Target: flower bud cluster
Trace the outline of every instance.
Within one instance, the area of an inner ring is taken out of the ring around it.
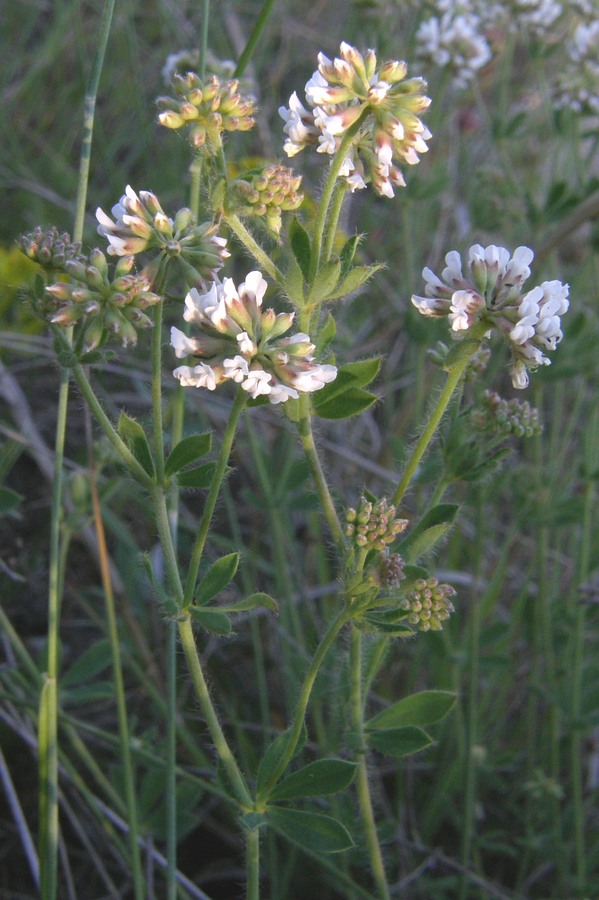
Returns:
[[[407,621],[421,631],[437,631],[442,630],[443,624],[455,610],[451,600],[456,594],[455,589],[447,584],[439,584],[437,579],[433,577],[425,579],[418,579],[411,590],[400,601],[400,608],[408,612]]]
[[[109,272],[107,259],[99,249],[93,249],[88,261],[66,260],[65,270],[69,277],[69,282],[60,281],[46,288],[56,310],[51,318],[52,323],[65,327],[81,323],[85,328],[85,341],[89,350],[99,345],[104,336],[110,334],[118,336],[124,345],[135,345],[137,338],[136,329],[150,327],[153,323],[143,310],[159,301],[160,297],[150,291],[151,283],[146,274],[130,274],[135,260],[133,256],[123,257],[117,262],[112,279]]]
[[[529,437],[540,434],[543,429],[540,420],[539,411],[526,401],[520,401],[516,399],[506,400],[500,397],[497,393],[486,390],[483,395],[480,405],[470,414],[473,427],[478,431],[489,431],[505,435],[512,434],[518,437]]]
[[[266,217],[267,226],[278,235],[281,229],[281,215],[283,211],[289,211],[297,209],[303,201],[303,195],[299,190],[303,177],[295,175],[291,169],[278,165],[270,165],[258,173],[245,175],[234,182],[231,188],[230,201],[242,214]]]
[[[55,226],[45,229],[38,225],[33,232],[20,236],[17,242],[19,247],[27,257],[37,263],[45,269],[56,271],[65,269],[65,265],[68,260],[84,260],[81,251],[81,244],[77,242],[72,242],[69,234],[65,232],[61,233]]]
[[[352,538],[354,544],[358,547],[384,551],[387,546],[395,541],[398,535],[408,527],[408,520],[396,518],[397,514],[396,507],[388,503],[387,499],[383,498],[373,503],[362,496],[357,509],[347,509],[345,518],[347,523],[345,531],[346,536]]]
[[[378,564],[377,580],[381,587],[397,587],[401,581],[405,578],[404,570],[405,562],[401,556],[397,553],[390,553],[387,551],[379,557]]]
[[[436,317],[447,316],[453,332],[458,334],[465,333],[479,323],[495,329],[508,340],[512,356],[510,371],[514,388],[522,389],[528,385],[528,371],[551,363],[543,350],[554,350],[563,337],[560,318],[567,310],[569,287],[556,280],[547,281],[523,294],[523,286],[530,274],[529,266],[534,256],[532,250],[523,246],[516,249],[512,257],[507,249],[491,245],[485,248],[477,244],[470,247],[467,276],[463,275],[461,258],[456,250],[445,255],[446,267],[438,278],[428,267],[422,271],[426,283],[425,296],[412,295],[412,302],[422,315]]]
[[[139,195],[128,185],[125,193],[112,209],[114,222],[100,208],[95,212],[99,224],[97,232],[109,241],[108,254],[121,256],[135,254],[152,249],[158,250],[162,256],[177,259],[189,281],[202,285],[215,279],[217,272],[230,255],[226,248],[226,239],[217,235],[217,227],[209,222],[198,225],[191,210],[182,207],[176,214],[174,220],[166,215],[157,197],[151,191],[140,191]]]
[[[335,154],[339,148],[343,135],[360,120],[358,134],[343,163],[340,175],[347,179],[352,191],[366,187],[367,182],[372,182],[375,192],[381,196],[394,197],[394,186],[405,186],[405,180],[397,164],[413,165],[419,162],[419,154],[428,151],[426,140],[432,136],[418,116],[430,106],[430,99],[425,96],[426,84],[421,78],[406,79],[408,65],[400,61],[388,61],[379,66],[374,51],[369,49],[363,56],[355,47],[343,42],[340,47],[340,57],[331,60],[321,52],[318,57],[319,66],[305,86],[306,101],[311,109],[305,107],[294,91],[287,107],[280,107],[279,114],[285,122],[284,131],[287,137],[284,148],[288,156],[293,156],[309,145],[315,145],[320,153]]]
[[[294,313],[275,313],[273,309],[260,310],[267,285],[259,271],[252,271],[246,277],[245,282],[236,287],[229,277],[222,284],[214,283],[205,295],[192,288],[185,300],[185,320],[199,329],[199,335],[190,338],[174,326],[171,331],[171,343],[178,358],[193,356],[203,360],[197,366],[179,366],[173,373],[184,386],[202,387],[213,390],[226,380],[233,380],[253,398],[267,396],[270,403],[275,404],[298,398],[300,392],[317,391],[336,378],[336,366],[314,364],[314,346],[306,334],[300,333],[281,338],[292,326]]]
[[[159,124],[171,129],[187,128],[187,137],[194,148],[198,149],[206,146],[212,153],[218,152],[222,144],[222,132],[246,131],[252,128],[255,123],[254,115],[256,110],[254,99],[239,92],[239,82],[235,80],[222,81],[215,75],[211,75],[203,82],[195,72],[188,72],[185,76],[177,75],[173,76],[172,83],[177,97],[161,97],[156,100],[160,111],[158,118]]]

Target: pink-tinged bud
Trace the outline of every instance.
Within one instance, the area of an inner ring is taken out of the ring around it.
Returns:
[[[184,118],[176,112],[169,110],[159,114],[158,121],[164,127],[172,129],[179,129],[187,122]]]
[[[123,256],[119,258],[115,268],[115,277],[118,278],[126,275],[130,272],[134,265],[135,257],[131,255],[127,256]]]
[[[104,276],[106,276],[108,271],[108,264],[105,255],[97,247],[91,250],[89,257],[90,263]]]
[[[146,210],[152,217],[159,213],[163,213],[161,205],[158,199],[154,193],[150,191],[140,191],[140,198],[144,205]]]
[[[85,282],[91,287],[99,289],[104,285],[104,279],[98,269],[94,266],[91,265],[85,268]]]
[[[199,106],[202,101],[203,97],[203,91],[199,88],[194,88],[188,92],[187,97],[190,103],[197,107]]]
[[[407,64],[403,61],[390,60],[385,62],[381,67],[378,74],[378,78],[391,84],[394,84],[404,79],[408,70]]]
[[[46,292],[56,299],[62,301],[70,300],[71,289],[67,283],[58,282],[53,285],[46,287]]]
[[[198,118],[198,108],[191,103],[181,103],[179,112],[184,122],[192,121]]]
[[[165,215],[161,210],[160,212],[156,213],[153,220],[154,228],[162,234],[172,237],[173,233],[173,221]]]
[[[206,141],[206,131],[205,127],[201,126],[196,126],[190,133],[189,138],[191,145],[198,149],[204,146]]]

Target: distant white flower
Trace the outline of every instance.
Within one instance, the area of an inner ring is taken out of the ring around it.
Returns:
[[[455,85],[461,88],[466,87],[480,69],[487,65],[492,56],[491,49],[484,34],[483,25],[478,15],[472,11],[467,11],[460,6],[449,9],[440,16],[434,16],[421,23],[416,34],[417,56],[424,61],[428,61],[431,65],[447,69],[451,74]]]

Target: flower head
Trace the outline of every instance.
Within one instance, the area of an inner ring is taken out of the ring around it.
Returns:
[[[217,235],[217,227],[211,223],[198,224],[191,210],[182,207],[176,214],[174,220],[166,215],[158,199],[152,192],[142,191],[138,194],[128,185],[125,193],[112,209],[115,222],[101,209],[97,208],[98,232],[109,241],[108,254],[120,256],[132,255],[151,249],[157,250],[160,256],[177,260],[190,283],[202,285],[213,280],[229,254],[226,248],[226,239]]]
[[[276,234],[280,233],[282,222],[281,217],[283,212],[297,209],[303,201],[303,195],[299,190],[302,178],[294,174],[291,169],[277,165],[270,165],[255,173],[246,173],[232,183],[227,204],[243,214],[264,217],[269,228]]]
[[[144,310],[159,301],[159,296],[151,291],[150,279],[144,274],[130,274],[135,260],[133,256],[119,258],[111,278],[106,257],[99,249],[91,250],[88,261],[67,260],[64,267],[69,277],[69,282],[59,281],[45,289],[51,300],[52,323],[66,327],[79,324],[85,329],[85,343],[89,350],[97,347],[104,338],[110,335],[117,335],[124,345],[137,343],[136,329],[150,327],[153,323]]]
[[[455,589],[447,584],[439,584],[437,579],[433,577],[417,580],[406,594],[400,603],[400,607],[407,612],[407,621],[421,631],[441,631],[444,623],[454,610],[452,599],[456,593]]]
[[[481,323],[497,330],[508,339],[512,354],[511,376],[514,388],[525,388],[528,383],[528,371],[550,363],[543,350],[554,350],[563,337],[559,318],[568,310],[568,286],[556,281],[547,281],[523,294],[523,285],[530,275],[529,265],[533,258],[533,251],[524,246],[517,248],[512,257],[507,249],[491,245],[485,248],[477,244],[470,247],[467,275],[463,275],[461,258],[455,250],[446,255],[446,267],[438,278],[428,267],[422,271],[425,282],[425,296],[412,296],[412,302],[422,315],[436,317],[447,316],[454,333],[468,332],[474,324]]]
[[[388,545],[396,541],[398,535],[408,527],[408,520],[397,518],[397,509],[384,498],[373,503],[364,496],[360,498],[357,509],[347,509],[346,514],[346,524],[345,533],[358,548],[367,548],[385,552]]]
[[[281,107],[278,112],[285,122],[284,131],[287,137],[284,148],[290,157],[312,144],[320,153],[334,154],[340,146],[342,136],[359,121],[360,125],[351,151],[343,162],[342,174],[349,182],[352,190],[365,187],[370,180],[379,196],[393,197],[393,187],[406,184],[398,165],[414,165],[428,148],[425,142],[432,136],[418,116],[430,106],[430,99],[425,96],[426,84],[421,78],[406,79],[407,64],[399,61],[388,61],[379,66],[374,51],[369,50],[363,55],[354,47],[344,42],[340,47],[340,56],[332,61],[321,52],[318,57],[319,66],[305,86],[306,101],[310,109],[305,107],[294,91],[287,107]]]
[[[171,129],[186,129],[189,142],[197,149],[204,147],[212,154],[218,153],[222,144],[222,134],[226,131],[246,131],[252,128],[255,123],[254,116],[256,109],[253,97],[242,95],[239,91],[239,80],[221,81],[217,75],[211,75],[203,82],[195,72],[188,72],[185,76],[174,75],[172,81],[176,97],[161,97],[156,101],[160,111],[158,118],[159,124]]]
[[[520,401],[514,398],[508,401],[500,397],[497,393],[486,390],[477,406],[472,410],[470,418],[474,428],[478,431],[483,432],[487,431],[504,435],[513,434],[519,437],[530,437],[541,433],[543,429],[541,424],[538,410],[530,405],[527,401]]]
[[[21,235],[17,242],[19,247],[26,256],[47,270],[51,271],[64,270],[67,260],[83,261],[80,242],[73,243],[68,232],[60,233],[56,227],[44,228],[38,226],[33,232]]]
[[[271,309],[261,310],[267,284],[259,271],[252,271],[238,288],[229,277],[222,283],[214,283],[204,295],[193,288],[186,297],[184,319],[198,330],[196,335],[188,337],[175,326],[171,331],[171,343],[178,358],[192,356],[202,360],[194,366],[179,366],[173,373],[184,386],[204,387],[212,391],[225,380],[233,380],[254,399],[265,395],[272,404],[286,402],[289,398],[297,399],[300,392],[311,392],[320,389],[337,376],[336,366],[314,364],[314,346],[306,334],[299,333],[283,338],[293,323],[294,313],[276,313]]]

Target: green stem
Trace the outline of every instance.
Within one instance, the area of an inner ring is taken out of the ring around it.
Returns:
[[[238,423],[247,399],[247,394],[240,389],[234,401],[223,437],[219,457],[206,501],[195,543],[192,552],[184,593],[184,607],[188,607],[192,602],[199,569],[211,521],[227,466]]]
[[[309,464],[323,511],[338,549],[343,554],[345,547],[345,541],[342,527],[338,517],[320,461],[314,439],[310,414],[310,396],[302,395],[299,400],[300,412],[301,417],[298,422],[298,428],[303,449]]]
[[[177,630],[175,621],[167,622],[166,659],[166,799],[166,855],[167,859],[166,882],[167,900],[176,900],[177,892],[177,806],[176,783],[177,706],[177,660]],[[183,438],[185,404],[184,389],[178,381],[174,389],[171,441],[172,447],[176,446]],[[177,549],[179,506],[179,491],[177,486],[173,485],[169,492],[167,503],[171,536],[175,553]]]
[[[317,216],[315,221],[310,272],[310,285],[313,284],[320,267],[323,237],[329,209],[339,173],[351,145],[363,122],[371,113],[370,109],[366,107],[358,119],[346,132],[332,160],[319,203]]]
[[[138,837],[138,820],[134,770],[131,752],[131,742],[128,723],[119,634],[117,624],[113,590],[107,563],[107,551],[100,514],[99,498],[94,478],[92,473],[92,491],[96,529],[98,540],[109,637],[113,667],[113,675],[120,742],[120,750],[123,769],[125,799],[127,812],[129,847],[131,858],[135,900],[143,900],[145,894]]]
[[[162,318],[164,301],[162,299],[154,306],[154,321],[152,331],[152,397],[153,419],[153,441],[157,480],[159,484],[164,484],[164,436],[162,406]],[[159,294],[163,285],[158,285],[156,289]]]
[[[206,59],[208,44],[208,39],[210,15],[210,0],[203,0],[199,56],[199,62],[198,73],[202,81],[204,80],[206,71]]]
[[[57,893],[58,813],[58,691],[57,687],[58,669],[58,645],[61,596],[59,571],[60,549],[60,526],[62,514],[63,484],[62,477],[69,391],[69,372],[61,370],[55,440],[54,478],[51,517],[48,605],[48,667],[40,697],[39,742],[40,766],[40,883],[42,900],[54,900]],[[73,237],[76,242],[82,239],[88,183],[96,98],[116,0],[107,0],[104,7],[96,53],[84,103],[84,116]],[[69,347],[71,339],[63,338]]]
[[[198,152],[189,167],[190,177],[190,207],[197,221],[199,215],[200,200],[201,190],[201,180],[203,161],[203,156]]]
[[[251,256],[253,256],[263,271],[267,273],[273,280],[280,284],[283,280],[283,276],[277,267],[266,253],[255,240],[238,217],[232,213],[225,213],[224,220]]]
[[[83,130],[80,160],[74,229],[73,234],[74,241],[81,241],[83,232],[91,153],[95,114],[96,101],[108,38],[110,32],[115,4],[115,0],[105,0],[100,27],[96,45],[96,52],[84,100]]]
[[[478,689],[481,618],[481,604],[478,597],[472,605],[470,617],[470,654],[465,714],[465,734],[463,754],[464,778],[464,821],[462,829],[461,856],[463,871],[460,883],[460,900],[465,900],[470,885],[469,874],[471,850],[475,823],[476,777],[473,749],[478,739]],[[480,579],[484,539],[484,504],[481,488],[477,497],[477,526],[475,531],[477,543],[475,578],[475,583]]]
[[[376,825],[370,791],[366,758],[366,745],[364,729],[364,703],[362,693],[362,634],[353,624],[351,629],[350,666],[351,692],[350,696],[352,729],[357,738],[358,748],[356,752],[358,770],[356,779],[358,802],[363,825],[372,873],[380,900],[389,900],[390,895]]]
[[[326,263],[330,259],[332,252],[345,196],[348,190],[348,187],[345,181],[340,181],[336,186],[332,200],[330,214],[326,226],[324,237],[324,260]]]
[[[434,436],[437,428],[467,367],[471,358],[481,345],[473,333],[472,348],[463,347],[464,353],[462,358],[454,364],[448,373],[446,381],[428,421],[418,441],[406,466],[402,477],[395,492],[392,503],[396,506],[400,503],[417,469],[419,464]]]
[[[352,610],[344,607],[331,622],[316,651],[305,677],[300,693],[286,748],[277,765],[257,798],[260,803],[266,802],[269,795],[293,757],[302,729],[308,704],[317,675],[326,655],[342,628],[352,618]]]
[[[242,808],[248,812],[252,807],[252,801],[245,781],[230,749],[212,703],[201,665],[194,637],[189,613],[182,612],[177,619],[179,634],[183,647],[188,667],[203,714],[217,754],[226,772],[235,797]]]
[[[573,647],[571,713],[573,725],[571,733],[571,763],[574,816],[575,862],[578,896],[587,895],[587,864],[585,829],[584,790],[582,763],[582,744],[584,733],[581,723],[584,675],[584,649],[586,605],[578,594],[575,601],[575,618]],[[593,516],[595,508],[596,484],[593,474],[597,472],[599,437],[599,413],[595,407],[585,430],[584,463],[586,481],[583,504],[583,514],[577,571],[579,586],[586,582],[590,574],[593,542]]]
[[[101,428],[130,470],[133,477],[149,489],[153,489],[155,484],[152,478],[141,465],[118,434],[103,409],[94,392],[83,368],[79,363],[75,363],[71,370],[81,392]],[[54,333],[62,343],[64,347],[70,349],[63,334],[57,329],[53,329]]]
[[[267,23],[273,8],[277,0],[265,0],[264,4],[256,20],[254,27],[246,45],[239,59],[233,77],[238,78],[242,76],[250,60]]]
[[[247,872],[246,885],[246,900],[259,900],[260,892],[260,884],[259,880],[260,870],[260,829],[256,828],[247,832],[246,839],[246,868]]]

